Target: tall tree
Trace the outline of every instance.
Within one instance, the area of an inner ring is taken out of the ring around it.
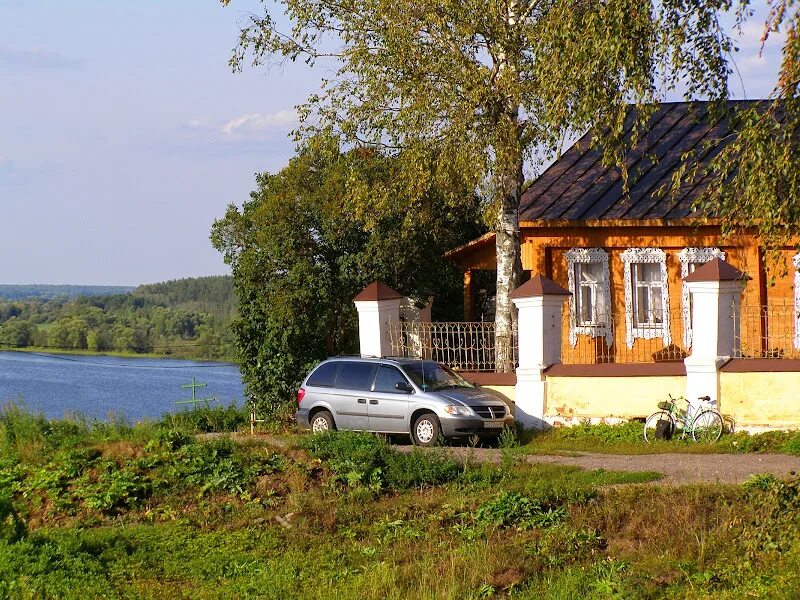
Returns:
[[[442,194],[432,188],[422,195],[423,202],[409,197],[397,183],[397,161],[374,150],[358,149],[342,154],[335,142],[314,138],[280,173],[257,175],[257,188],[241,209],[230,205],[224,218],[213,223],[212,242],[231,266],[241,314],[234,324],[240,365],[248,394],[268,416],[280,415],[311,365],[330,355],[357,352],[357,318],[352,298],[375,279],[381,279],[402,292],[424,301],[434,295],[434,309],[462,309],[448,295],[461,296],[460,273],[442,257],[444,251],[479,234],[479,202],[463,203],[455,209],[448,207]],[[382,193],[386,189],[393,189],[397,206],[362,214],[353,208],[354,197]]]
[[[499,359],[507,356],[513,317],[510,294],[521,280],[518,211],[526,162],[535,173],[568,132],[599,125],[605,141],[604,154],[609,163],[619,155],[630,102],[645,105],[680,85],[690,95],[725,96],[729,69],[725,58],[732,45],[717,21],[717,10],[729,8],[731,0],[526,0],[283,0],[279,3],[269,2],[263,14],[249,17],[230,62],[238,70],[250,56],[254,65],[271,65],[282,59],[328,62],[334,74],[300,109],[300,138],[327,129],[349,143],[375,144],[397,154],[409,190],[424,190],[419,179],[448,180],[455,172],[486,196],[485,219],[495,233],[497,262],[496,343]],[[281,31],[273,9],[281,7],[290,22],[289,30]],[[643,123],[649,111],[639,110],[636,117]],[[465,199],[451,197],[452,204]]]
[[[800,37],[798,33],[800,1],[795,0],[769,0],[766,4],[770,9],[762,30],[762,50],[779,31],[784,33],[781,51],[782,59],[775,87],[767,100],[744,109],[733,106],[718,117],[730,119],[737,135],[709,141],[700,153],[685,156],[682,170],[676,173],[673,189],[677,190],[686,180],[693,181],[706,178],[706,191],[695,203],[702,213],[718,218],[726,234],[757,233],[760,245],[766,251],[770,266],[782,271],[788,266],[782,262],[775,264],[781,256],[780,249],[790,245],[798,246],[800,235],[800,87]],[[739,0],[738,5],[738,26],[753,18],[750,0]],[[714,157],[709,162],[695,159],[709,155]]]

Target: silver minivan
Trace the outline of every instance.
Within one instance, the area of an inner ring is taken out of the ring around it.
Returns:
[[[410,434],[414,443],[424,447],[434,445],[438,439],[488,435],[497,436],[504,427],[514,423],[508,405],[496,396],[473,385],[445,365],[432,361],[409,358],[379,358],[335,357],[322,362],[307,376],[298,392],[298,407],[296,418],[299,425],[316,433],[332,429],[359,430],[390,434]]]

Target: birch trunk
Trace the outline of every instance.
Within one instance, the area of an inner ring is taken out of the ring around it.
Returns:
[[[496,239],[496,260],[497,264],[496,283],[495,338],[496,371],[501,372],[510,372],[514,370],[513,349],[513,327],[516,317],[510,294],[520,285],[522,272],[520,249],[519,205],[523,182],[523,174],[522,155],[502,179],[502,187],[498,191],[501,196],[495,231]]]

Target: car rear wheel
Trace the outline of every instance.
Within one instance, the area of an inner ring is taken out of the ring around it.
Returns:
[[[323,410],[314,414],[310,424],[311,426],[312,433],[316,434],[328,431],[335,430],[335,424],[331,413],[325,410]]]
[[[439,421],[435,414],[431,413],[424,413],[416,418],[413,424],[411,433],[414,444],[423,447],[435,446],[441,437],[441,429]]]

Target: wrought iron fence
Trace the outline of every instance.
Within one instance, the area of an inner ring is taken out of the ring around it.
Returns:
[[[772,359],[791,358],[800,358],[800,332],[798,328],[800,316],[793,304],[773,304],[768,306],[758,305],[742,305],[740,311],[732,310],[732,316],[734,323],[734,356],[740,358],[768,358]]]
[[[511,340],[500,340],[504,356],[498,354],[497,346],[498,338],[495,334],[495,324],[490,322],[412,322],[401,321],[390,323],[389,332],[393,355],[431,359],[459,370],[488,372],[507,371],[513,370],[518,364],[518,338],[516,329],[512,330]]]
[[[573,321],[569,308],[565,307],[562,316],[562,363],[567,364],[649,363],[682,361],[690,353],[684,346],[684,315],[681,309],[669,310],[669,324],[665,323],[665,314],[661,311],[638,323],[633,315],[627,318],[625,314],[596,315],[590,324]],[[669,329],[669,336],[665,336],[665,328]]]

